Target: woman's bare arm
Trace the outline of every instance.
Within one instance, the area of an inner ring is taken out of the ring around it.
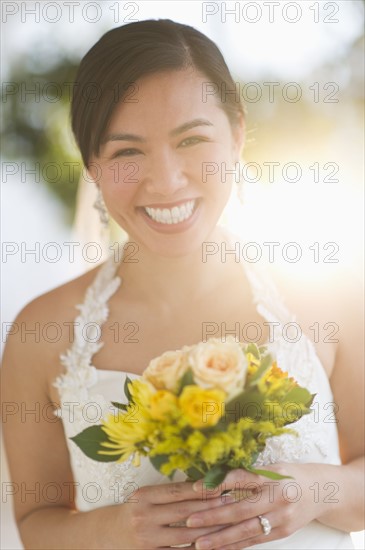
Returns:
[[[339,489],[338,498],[339,502],[320,518],[320,522],[345,530],[352,531],[364,529],[365,504],[364,469],[364,443],[365,425],[364,402],[364,331],[363,298],[361,290],[347,284],[339,294],[341,307],[337,317],[337,323],[339,327],[339,342],[336,355],[334,368],[330,380],[337,411],[336,413],[341,455],[343,466],[339,468],[336,479]]]
[[[77,548],[88,547],[98,541],[93,532],[95,523],[82,514],[76,514],[74,504],[74,483],[61,419],[54,415],[53,411],[57,404],[51,404],[48,394],[47,370],[58,374],[56,362],[62,342],[57,345],[47,344],[42,336],[42,327],[47,322],[59,322],[57,307],[51,303],[50,296],[45,295],[35,300],[23,309],[14,322],[14,329],[7,342],[4,353],[2,372],[4,438],[11,476],[15,515],[21,537],[26,548]],[[97,515],[107,516],[107,512],[99,511]],[[99,524],[106,525],[106,516]],[[57,303],[55,295],[53,304]]]
[[[365,371],[364,350],[364,301],[363,290],[360,284],[356,283],[356,278],[350,282],[352,273],[340,268],[333,270],[330,276],[320,282],[314,281],[306,286],[305,291],[301,292],[294,280],[292,287],[287,280],[285,287],[291,310],[298,312],[298,320],[304,330],[312,340],[314,331],[309,329],[316,323],[320,329],[315,345],[320,358],[330,371],[329,379],[333,395],[342,463],[341,466],[316,465],[316,474],[323,487],[327,483],[333,483],[338,491],[332,500],[337,502],[327,502],[325,507],[326,511],[318,520],[327,525],[346,531],[362,530],[364,526],[364,437],[365,433],[364,390],[364,375]],[[336,341],[335,354],[331,350],[331,341]]]
[[[58,289],[35,300],[25,307],[14,322],[14,326],[18,328],[9,338],[5,348],[2,372],[3,389],[4,437],[11,475],[16,520],[24,546],[28,549],[101,549],[162,548],[195,540],[198,536],[221,528],[188,529],[166,527],[171,523],[182,521],[192,512],[208,508],[209,504],[193,491],[191,483],[169,484],[140,488],[135,494],[137,502],[103,507],[87,512],[80,512],[75,509],[74,496],[74,483],[62,421],[52,413],[54,407],[48,395],[49,384],[59,372],[59,353],[69,347],[69,342],[61,341],[54,345],[25,331],[34,328],[36,323],[40,323],[40,335],[43,327],[50,321],[62,324],[69,316],[67,303],[79,303],[79,298],[75,296],[70,297],[70,287],[64,291]],[[219,506],[225,503],[219,498],[213,498],[209,506]]]

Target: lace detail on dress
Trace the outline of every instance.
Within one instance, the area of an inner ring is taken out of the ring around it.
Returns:
[[[251,266],[244,265],[246,275],[250,283],[258,313],[270,323],[270,338],[267,344],[268,350],[276,360],[281,369],[287,372],[296,379],[299,384],[305,386],[311,393],[315,393],[316,397],[313,404],[314,412],[305,416],[292,427],[298,432],[298,437],[287,434],[269,439],[264,450],[257,459],[256,466],[279,462],[327,462],[340,463],[337,442],[337,431],[335,422],[325,424],[325,418],[332,418],[331,413],[333,398],[328,380],[312,343],[302,331],[294,316],[286,307],[273,281],[264,270]]]
[[[107,463],[94,461],[86,456],[70,439],[85,429],[97,423],[110,411],[110,404],[102,395],[98,394],[87,396],[83,390],[70,392],[60,389],[60,393],[63,397],[61,408],[56,413],[62,418],[70,454],[71,464],[76,485],[76,503],[79,510],[85,511],[91,508],[126,502],[131,493],[139,487],[136,480],[138,473],[135,468],[131,468],[131,462],[132,458],[124,463]],[[64,383],[67,384],[67,377]]]
[[[102,324],[107,320],[109,312],[108,303],[109,298],[114,294],[121,283],[121,278],[115,275],[117,266],[114,262],[114,257],[110,256],[106,262],[99,270],[93,282],[87,289],[84,302],[75,306],[81,313],[76,318],[74,324],[74,340],[70,349],[60,356],[61,363],[66,369],[66,373],[56,379],[54,386],[65,391],[73,389],[81,394],[84,389],[85,399],[87,396],[87,389],[96,383],[97,375],[95,367],[91,365],[92,358],[101,348],[104,344],[99,340]]]
[[[266,271],[255,266],[244,264],[245,272],[251,286],[253,298],[257,311],[269,323],[269,341],[267,345],[271,353],[275,356],[283,369],[288,371],[300,384],[310,388],[318,362],[321,370],[322,369],[313,345],[303,332],[297,321],[296,316],[288,310],[275,284]]]
[[[245,263],[243,263],[244,270],[251,287],[253,299],[258,311],[267,321],[272,323],[277,322],[286,323],[294,320],[294,318],[284,304],[276,286],[268,274],[263,268],[259,269],[256,265]]]
[[[108,318],[109,309],[107,304],[109,299],[121,284],[121,277],[114,277],[117,266],[111,255],[98,272],[93,282],[87,289],[84,302],[75,307],[81,312],[76,318],[74,324],[74,340],[70,349],[59,358],[66,371],[54,381],[54,385],[59,391],[62,406],[54,413],[62,418],[70,452],[71,462],[77,482],[76,491],[76,501],[79,509],[83,510],[88,509],[90,504],[101,506],[125,501],[126,495],[135,482],[136,472],[130,469],[131,461],[124,463],[100,463],[87,458],[75,444],[68,439],[91,425],[99,422],[110,410],[110,402],[100,393],[90,394],[90,389],[96,386],[99,378],[97,370],[91,363],[93,355],[104,345],[99,339],[102,325]]]
[[[142,457],[141,466],[137,468],[132,465],[132,457],[124,463],[94,461],[86,456],[70,438],[92,425],[100,423],[101,419],[114,410],[111,401],[127,402],[123,390],[126,373],[116,371],[98,370],[92,364],[92,357],[104,344],[99,340],[102,324],[108,319],[108,301],[121,284],[121,278],[115,275],[118,266],[112,254],[98,272],[93,282],[87,289],[84,302],[76,306],[80,313],[74,324],[74,340],[70,349],[59,357],[66,371],[54,381],[54,385],[59,391],[61,407],[54,413],[62,419],[76,488],[75,494],[77,509],[84,511],[98,507],[133,501],[133,494],[141,485],[167,483],[168,479],[157,472],[147,459]],[[137,378],[137,375],[129,373],[129,378]]]

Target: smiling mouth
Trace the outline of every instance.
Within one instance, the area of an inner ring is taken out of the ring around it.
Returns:
[[[149,217],[156,222],[169,225],[173,224],[177,224],[189,219],[192,215],[195,209],[197,203],[197,199],[186,201],[187,202],[178,205],[171,208],[161,208],[143,207],[143,209]]]

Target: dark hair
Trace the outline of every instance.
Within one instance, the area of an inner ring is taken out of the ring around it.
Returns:
[[[206,75],[209,81],[219,86],[219,91],[223,83],[227,91],[235,89],[235,84],[223,57],[215,43],[193,27],[168,20],[146,20],[138,22],[134,22],[108,31],[88,52],[81,61],[74,84],[71,112],[72,128],[84,162],[87,167],[91,154],[98,155],[101,142],[117,103],[124,98],[134,83],[143,76],[165,70],[177,70],[193,67]],[[236,124],[244,109],[234,93],[227,93],[224,100],[221,104],[232,125]]]

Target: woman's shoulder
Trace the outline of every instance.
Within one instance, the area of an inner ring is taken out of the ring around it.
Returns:
[[[298,314],[315,316],[319,319],[329,316],[335,318],[340,318],[350,310],[357,307],[361,301],[362,289],[362,284],[359,278],[350,273],[349,269],[337,269],[308,272],[302,271],[299,269],[280,269],[273,270],[271,275],[277,289],[290,310]]]
[[[91,285],[100,270],[105,264],[105,262],[83,274],[46,292],[31,300],[20,310],[8,331],[3,360],[4,366],[9,365],[14,372],[21,370],[34,372],[43,366],[52,363],[59,362],[59,354],[68,348],[73,339],[73,323],[78,314],[76,306],[84,301],[87,288]]]
[[[99,271],[105,266],[105,262],[83,274],[52,289],[36,297],[27,303],[19,312],[14,322],[47,320],[67,317],[76,311],[75,306],[83,302],[87,288],[92,284]]]
[[[360,342],[362,338],[363,322],[363,292],[360,281],[348,270],[343,268],[317,274],[301,273],[297,270],[286,270],[274,272],[272,278],[283,302],[295,319],[299,330],[311,340],[324,367],[329,377],[333,374],[335,366],[338,362],[338,358],[349,345],[355,341]]]

